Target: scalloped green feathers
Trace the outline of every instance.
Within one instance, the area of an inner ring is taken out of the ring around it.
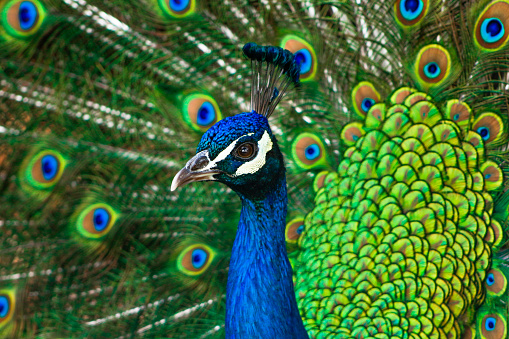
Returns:
[[[494,113],[475,114],[469,105],[456,99],[437,106],[431,96],[403,86],[390,95],[391,107],[383,102],[370,106],[363,122],[353,122],[345,125],[341,133],[342,140],[347,146],[337,172],[322,179],[327,188],[317,190],[316,207],[305,219],[305,231],[298,240],[302,250],[300,261],[295,264],[297,279],[296,288],[306,327],[310,333],[322,333],[325,329],[317,327],[316,319],[326,319],[336,326],[343,324],[352,336],[369,336],[370,325],[385,333],[394,331],[394,325],[389,325],[393,315],[405,323],[416,335],[460,337],[464,325],[477,321],[477,326],[469,327],[471,334],[488,338],[506,338],[506,317],[505,313],[478,313],[475,319],[470,318],[483,300],[484,290],[488,291],[487,302],[498,303],[493,299],[506,294],[507,279],[504,271],[492,264],[491,251],[502,243],[504,230],[501,225],[506,219],[493,214],[493,197],[503,184],[504,176],[501,166],[493,160],[485,159],[485,146],[504,138],[505,128],[500,118]],[[325,278],[317,281],[305,267],[315,267],[324,272],[324,277],[337,276],[344,283],[334,284]],[[384,313],[374,310],[368,293],[376,293],[376,300],[384,300]],[[371,313],[364,323],[349,323],[343,320]],[[320,304],[315,304],[315,295],[320,295]],[[360,300],[365,292],[366,304]],[[322,218],[331,215],[325,223]],[[479,285],[484,280],[487,287]]]
[[[488,52],[500,50],[506,46],[509,36],[509,1],[506,0],[492,1],[488,6],[484,7],[482,11],[475,22],[473,38],[476,45],[482,51]]]
[[[99,240],[105,237],[111,230],[114,226],[119,216],[119,213],[115,211],[112,207],[104,203],[84,203],[77,208],[72,218],[71,216],[72,223],[71,224],[73,229],[82,237],[91,240]]]
[[[157,0],[159,6],[163,12],[168,18],[175,19],[182,19],[187,18],[194,14],[196,10],[196,0]]]
[[[325,186],[326,182],[326,178],[329,173],[328,171],[322,171],[318,173],[317,173],[313,181],[313,188],[316,193],[319,189],[320,189]]]
[[[312,45],[305,40],[293,34],[288,35],[284,36],[281,42],[280,47],[288,50],[294,54],[296,61],[300,66],[300,75],[299,80],[303,82],[315,79],[317,72],[318,65],[317,64],[317,58],[316,53]]]
[[[182,113],[184,121],[194,130],[198,132],[204,132],[222,118],[221,112],[217,103],[210,95],[198,93],[188,94],[183,100],[182,105]]]
[[[472,118],[471,109],[467,103],[455,99],[448,101],[445,110],[445,116],[456,123],[461,130],[465,132],[471,124]]]
[[[177,259],[177,267],[180,272],[186,275],[191,276],[197,276],[203,274],[209,267],[213,261],[217,253],[210,247],[204,244],[193,244],[183,249],[179,255]]]
[[[324,142],[318,135],[308,132],[302,132],[293,139],[291,146],[291,151],[292,157],[298,167],[303,170],[321,169],[328,166],[327,155]]]
[[[353,123],[348,124],[342,129],[341,133],[341,137],[343,141],[345,144],[350,146],[355,144],[365,133],[364,127],[362,123],[357,122],[353,122]]]
[[[27,39],[38,33],[46,17],[46,11],[42,3],[36,0],[13,0],[4,3],[0,9],[1,21],[1,26],[4,31],[2,35],[9,41],[9,38],[22,39],[20,40]]]
[[[64,171],[67,164],[67,161],[58,151],[50,149],[45,149],[32,152],[23,160],[18,176],[21,187],[26,192],[40,198],[44,198],[50,193],[52,188],[58,183]]]

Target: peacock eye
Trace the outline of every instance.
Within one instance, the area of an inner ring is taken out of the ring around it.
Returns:
[[[242,144],[237,147],[233,155],[240,159],[245,160],[252,158],[255,154],[257,150],[256,151],[256,147],[255,143],[247,142]]]

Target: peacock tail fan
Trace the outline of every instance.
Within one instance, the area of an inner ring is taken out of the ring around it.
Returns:
[[[269,122],[285,156],[289,197],[286,236],[300,312],[311,338],[446,338],[505,338],[507,334],[508,268],[507,117],[509,2],[504,0],[470,2],[425,0],[308,2],[304,1],[260,1],[150,0],[123,2],[72,0],[0,0],[0,338],[144,338],[224,338],[226,277],[240,206],[234,193],[220,184],[191,185],[171,193],[171,179],[195,151],[202,134],[220,119],[251,110],[251,65],[242,55],[242,46],[251,41],[290,52],[300,72],[300,86],[279,103],[285,84],[271,85],[261,100],[271,112]]]

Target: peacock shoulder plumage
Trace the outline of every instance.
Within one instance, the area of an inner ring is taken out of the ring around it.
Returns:
[[[277,259],[290,273],[286,252],[291,262],[297,307],[309,338],[507,338],[509,292],[507,167],[509,63],[509,0],[274,1],[141,0],[129,2],[88,0],[0,0],[0,338],[224,338],[227,309],[227,278],[240,256],[231,257],[242,206],[233,191],[239,182],[192,184],[172,192],[172,178],[204,146],[200,141],[217,131],[223,140],[240,137],[254,113],[236,114],[259,109],[269,132],[250,135],[252,145],[263,140],[283,155],[288,195],[286,227],[260,236],[259,243],[283,239]],[[276,338],[278,329],[300,323],[268,316],[269,311],[258,319],[244,319],[246,327]],[[271,46],[247,60],[242,55],[242,47],[249,42]],[[269,174],[258,177],[258,185],[272,173],[262,165],[237,173],[242,181],[262,168]],[[273,75],[288,69],[297,66],[284,82],[275,84]],[[267,54],[282,50],[279,68],[271,66]],[[271,212],[282,219],[284,197]],[[275,289],[289,288],[276,280],[270,282]],[[273,194],[269,185],[256,191]],[[299,82],[298,90],[290,90],[291,82]]]
[[[505,278],[499,267],[504,263],[495,259],[491,265],[492,255],[501,245],[504,233],[500,221],[505,222],[505,213],[497,217],[494,207],[494,193],[503,185],[503,172],[496,162],[484,158],[486,147],[499,139],[504,128],[498,115],[488,112],[476,115],[466,103],[451,99],[439,110],[429,95],[404,86],[391,95],[389,104],[377,103],[370,108],[363,122],[350,123],[343,128],[342,139],[347,147],[337,171],[326,175],[317,193],[315,209],[306,218],[306,230],[300,242],[304,249],[299,258],[300,264],[296,265],[297,289],[309,333],[331,334],[337,337],[404,337],[405,332],[420,336],[457,338],[469,326],[469,331],[491,329],[502,337],[506,336],[506,314],[504,310]],[[364,83],[370,91],[360,87],[354,97],[360,102],[373,98],[373,86]],[[487,282],[487,275],[502,281],[497,285]]]

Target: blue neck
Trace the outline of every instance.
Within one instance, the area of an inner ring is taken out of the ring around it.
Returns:
[[[254,202],[242,197],[242,208],[236,237],[233,247],[228,277],[226,309],[226,338],[308,338],[298,311],[292,280],[292,270],[287,255],[285,239],[285,223],[287,208],[287,200],[286,181],[284,175],[275,189],[271,191],[263,201]]]

